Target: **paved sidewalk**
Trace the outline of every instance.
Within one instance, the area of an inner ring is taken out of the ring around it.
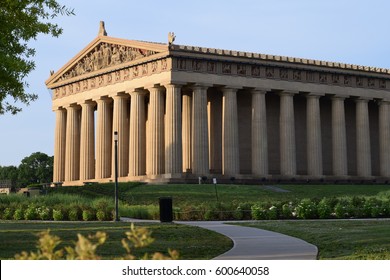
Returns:
[[[232,249],[213,259],[222,260],[299,260],[316,260],[318,251],[317,247],[300,239],[277,233],[260,229],[226,224],[223,222],[215,221],[217,222],[177,222],[177,223],[201,227],[218,232],[232,239],[234,243],[234,245]]]
[[[226,224],[222,221],[205,221],[183,222],[179,221],[174,223],[201,227],[207,229],[223,234],[233,240],[234,244],[232,249],[213,259],[220,260],[305,260],[316,260],[318,251],[317,247],[300,239],[277,233],[260,229]],[[128,222],[159,222],[157,221],[151,221],[123,218],[121,220]]]

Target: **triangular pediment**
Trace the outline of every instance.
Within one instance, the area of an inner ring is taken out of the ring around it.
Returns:
[[[105,36],[99,36],[73,58],[59,70],[55,73],[51,73],[50,78],[46,81],[46,85],[50,88],[54,87],[58,83],[70,82],[73,80],[77,80],[83,76],[88,76],[120,68],[138,61],[142,61],[142,59],[168,51],[168,45],[164,44],[147,42],[121,39]]]

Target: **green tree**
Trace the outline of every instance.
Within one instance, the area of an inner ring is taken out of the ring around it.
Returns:
[[[26,91],[29,85],[26,81],[26,77],[35,67],[35,63],[32,58],[35,54],[35,49],[28,46],[28,42],[36,39],[39,34],[48,34],[57,38],[62,33],[62,29],[56,24],[49,22],[58,15],[65,15],[67,16],[75,14],[73,10],[61,5],[55,0],[0,0],[0,115],[8,112],[15,114],[21,111],[21,108],[14,104],[18,102],[28,105],[32,101],[37,100],[37,95]]]
[[[36,152],[27,157],[24,158],[19,166],[19,183],[26,185],[34,183],[46,183],[52,181],[53,171],[53,157],[41,152]]]
[[[11,187],[14,188],[16,187],[18,176],[18,168],[15,166],[0,166],[0,181],[4,181],[2,180],[8,181],[8,179],[11,183]]]
[[[15,166],[0,166],[0,180],[10,180],[14,182],[17,180],[18,176],[18,168]]]

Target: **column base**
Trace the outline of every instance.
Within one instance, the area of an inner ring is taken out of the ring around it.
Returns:
[[[372,176],[368,177],[350,176],[330,176],[332,175],[316,176],[298,175],[294,176],[272,175],[258,176],[254,176],[250,174],[241,174],[233,176],[218,174],[209,174],[206,176],[202,176],[201,179],[202,183],[209,184],[213,184],[213,178],[216,178],[218,184],[238,184],[261,185],[290,184],[304,185],[305,184],[386,184],[390,184],[390,177]],[[198,184],[200,176],[189,173],[178,173],[176,174],[146,175],[141,176],[123,177],[118,178],[118,182],[141,182],[151,184]],[[98,183],[113,183],[115,178],[105,178],[103,179],[97,179],[82,181],[66,181],[61,184],[56,183],[57,186],[86,186]]]

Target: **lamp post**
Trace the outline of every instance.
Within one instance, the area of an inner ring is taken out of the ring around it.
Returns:
[[[117,222],[119,221],[118,200],[118,132],[116,131],[114,131],[114,157],[115,165],[114,163],[115,173],[115,221]]]

